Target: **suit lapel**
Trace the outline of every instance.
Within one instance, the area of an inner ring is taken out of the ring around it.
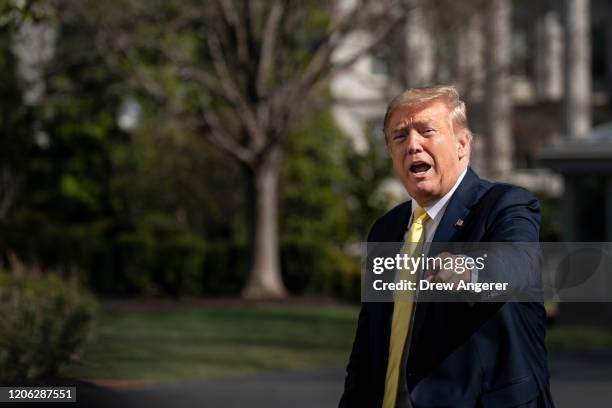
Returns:
[[[467,220],[470,213],[470,209],[477,201],[481,195],[480,188],[480,178],[468,167],[466,175],[450,199],[443,216],[434,235],[433,242],[452,242],[457,240],[460,234],[460,230],[466,225],[463,223]],[[421,328],[426,319],[428,310],[431,305],[427,302],[420,302],[415,309],[414,320],[412,324],[412,333],[420,333]],[[413,345],[417,336],[412,336],[411,346]],[[457,220],[462,220],[462,226],[457,225]]]
[[[401,212],[394,225],[392,233],[390,234],[393,238],[393,242],[403,242],[406,233],[408,229],[408,225],[411,216],[412,200],[405,202],[405,210]]]
[[[464,223],[470,213],[470,209],[479,198],[480,178],[468,167],[466,175],[449,201],[443,216],[434,235],[433,242],[452,242],[457,240],[457,236],[461,229],[465,227]]]

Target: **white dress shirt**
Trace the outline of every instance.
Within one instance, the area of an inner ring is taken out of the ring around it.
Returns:
[[[454,193],[467,173],[467,167],[461,174],[452,188],[443,197],[424,207],[423,207],[429,217],[424,226],[425,230],[425,234],[424,253],[428,250],[429,245],[427,243],[432,242],[440,222],[443,217],[449,202]],[[472,283],[476,283],[478,279],[478,270],[474,268],[470,272],[470,280]],[[412,215],[414,211],[420,205],[412,198],[411,205],[411,215],[408,225],[410,226],[412,222]],[[405,234],[404,240],[406,239],[407,233]]]
[[[449,201],[465,176],[467,172],[467,167],[461,174],[452,188],[444,196],[423,208],[429,216],[429,220],[424,224],[425,232],[425,242],[430,242],[432,241],[439,224],[445,212]],[[411,216],[408,225],[411,225],[412,221],[412,214],[419,205],[414,198],[411,202]]]

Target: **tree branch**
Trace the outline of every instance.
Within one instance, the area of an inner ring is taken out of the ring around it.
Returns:
[[[256,87],[258,95],[263,96],[267,95],[266,88],[273,70],[272,65],[274,57],[275,46],[279,27],[286,5],[286,0],[275,0],[272,6],[264,28],[261,46],[260,57],[256,79]]]
[[[312,82],[313,78],[317,77],[324,68],[329,65],[329,60],[333,52],[346,36],[348,30],[354,31],[358,30],[363,19],[362,17],[367,8],[363,1],[359,1],[350,12],[344,15],[336,14],[332,20],[325,36],[319,43],[310,62],[305,70],[297,87],[301,88]]]
[[[217,0],[223,15],[229,26],[236,35],[236,45],[238,61],[244,64],[248,62],[250,58],[249,43],[247,30],[245,26],[242,22],[240,16],[237,11],[237,8],[233,0]]]
[[[235,83],[230,78],[231,73],[225,60],[218,36],[214,31],[208,30],[207,40],[217,78],[224,90],[224,94],[232,103],[237,116],[244,124],[253,140],[252,141],[255,146],[262,146],[265,142],[265,135],[259,124],[253,111],[239,91]]]
[[[0,166],[0,221],[4,218],[13,202],[15,196],[19,186],[19,181],[12,173],[7,163]]]
[[[402,16],[394,16],[394,18],[386,25],[377,31],[371,34],[371,40],[369,44],[361,49],[349,58],[339,63],[333,65],[331,69],[321,75],[313,82],[312,86],[313,90],[319,89],[323,86],[328,84],[331,79],[336,75],[342,72],[354,64],[358,60],[378,46],[379,46],[397,24],[401,22],[403,18]]]
[[[273,96],[271,103],[274,118],[284,118],[288,121],[292,114],[300,109],[309,94],[317,91],[330,82],[333,77],[351,66],[358,60],[382,43],[389,34],[403,19],[402,13],[387,13],[383,24],[373,24],[373,18],[358,6],[333,24],[327,35],[323,45],[318,48],[301,78],[277,89]],[[370,40],[366,45],[361,47],[347,58],[335,64],[331,63],[331,56],[346,39],[353,33],[362,29],[367,32]],[[276,140],[271,140],[267,143],[280,143],[286,132],[274,132]],[[394,4],[390,4],[389,11],[393,8]],[[380,28],[374,30],[375,26]],[[355,24],[350,24],[351,20]]]
[[[206,103],[201,100],[200,105],[200,110],[203,121],[207,128],[207,138],[214,144],[220,148],[225,152],[240,162],[250,166],[254,164],[255,160],[255,156],[253,152],[241,145],[228,134],[222,125],[217,113],[210,109],[207,109]]]

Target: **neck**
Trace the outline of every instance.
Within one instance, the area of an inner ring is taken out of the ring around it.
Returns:
[[[456,188],[459,180],[466,172],[468,167],[466,163],[466,165],[462,165],[459,171],[454,178],[449,186],[442,192],[438,196],[422,197],[412,197],[420,207],[424,208],[435,205],[435,203],[441,199],[451,191]]]

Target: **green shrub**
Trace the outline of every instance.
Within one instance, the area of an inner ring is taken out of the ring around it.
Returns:
[[[238,295],[245,285],[247,277],[249,264],[249,249],[247,244],[242,242],[222,241],[207,242],[205,254],[203,273],[203,281],[204,293],[210,295]]]
[[[156,236],[140,231],[120,235],[115,243],[116,271],[109,271],[115,274],[114,285],[106,290],[111,293],[134,294],[150,296],[157,296],[166,294],[178,296],[183,295],[201,295],[203,283],[202,272],[206,246],[204,240],[195,234],[187,233],[180,233],[164,236]]]
[[[563,226],[561,214],[561,201],[559,197],[554,197],[542,192],[535,192],[535,194],[540,203],[542,218],[540,232],[540,241],[547,242],[557,242],[562,240],[563,234],[562,228]]]
[[[67,283],[56,275],[38,276],[10,273],[0,270],[0,384],[15,384],[55,376],[65,364],[76,358],[79,352],[91,334],[96,305],[92,297],[80,291],[75,285]]]
[[[159,284],[163,287],[165,292],[174,295],[199,295],[202,291],[202,272],[204,256],[205,244],[203,240],[194,234],[184,234],[184,235],[165,241],[159,242],[157,251],[159,259],[157,267],[160,275],[158,279]]]
[[[301,240],[286,240],[281,243],[281,262],[284,282],[290,292],[297,293],[305,293],[332,296],[358,301],[360,297],[360,268],[359,259],[346,254],[334,245],[320,241],[300,239]]]
[[[360,297],[360,264],[359,258],[349,256],[333,245],[325,242],[309,239],[298,239],[292,240],[284,239],[280,244],[281,266],[283,281],[288,290],[294,294],[305,294],[331,296],[358,301]],[[203,280],[204,293],[216,295],[238,295],[246,283],[249,264],[249,253],[247,244],[238,242],[220,241],[206,244]]]
[[[120,235],[117,239],[115,245],[115,255],[118,259],[117,265],[122,272],[121,277],[115,284],[114,292],[121,292],[136,293],[147,295],[158,295],[161,291],[154,281],[155,268],[157,263],[157,253],[156,242],[153,236],[142,233],[136,232]]]

